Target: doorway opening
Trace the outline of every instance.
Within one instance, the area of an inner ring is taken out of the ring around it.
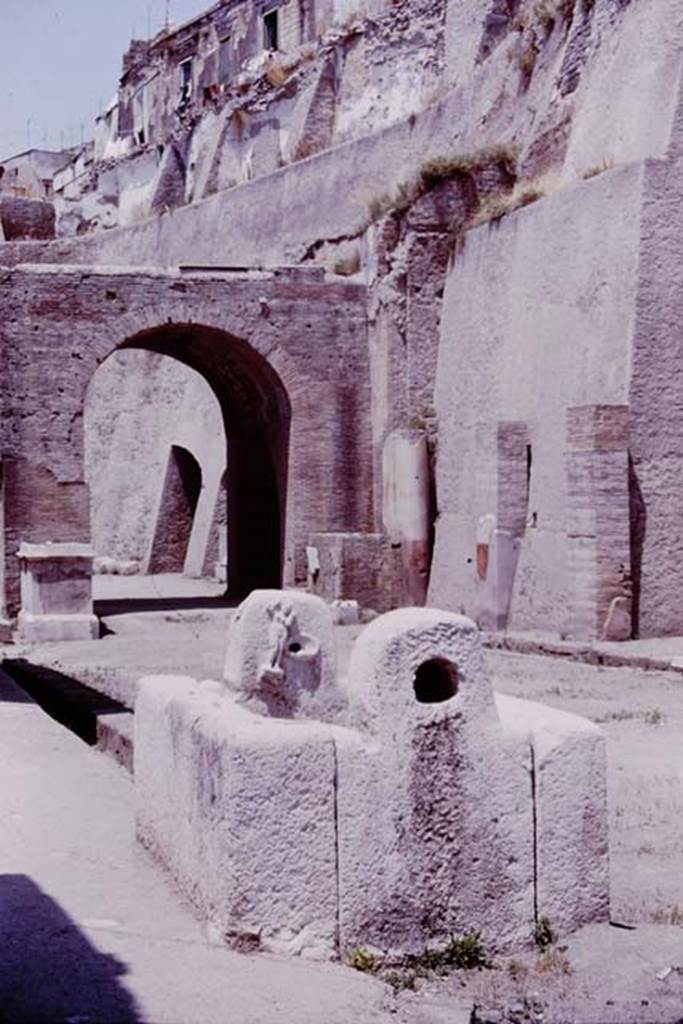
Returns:
[[[140,579],[176,579],[173,591],[177,598],[219,596],[237,602],[255,588],[282,586],[290,407],[284,387],[265,359],[240,340],[215,329],[191,325],[165,325],[128,340],[99,366],[88,388],[85,407],[86,480],[90,486],[92,534],[99,572],[97,590],[151,596]],[[128,576],[132,582],[103,585],[100,576]]]

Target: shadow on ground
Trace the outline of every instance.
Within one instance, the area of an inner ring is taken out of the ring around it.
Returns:
[[[130,714],[123,704],[79,682],[75,679],[53,669],[33,664],[25,659],[7,659],[1,664],[4,670],[24,692],[24,701],[33,700],[55,720],[69,729],[85,742],[93,747],[98,741],[97,719],[99,715]],[[5,699],[2,692],[8,692],[8,700],[21,701],[13,692],[13,688],[7,687],[0,691],[0,700]]]
[[[101,618],[140,612],[227,609],[237,607],[239,601],[225,597],[201,596],[184,598],[175,596],[165,597],[155,597],[99,599],[94,602],[94,613]]]
[[[16,685],[12,680],[0,672],[0,703],[32,704],[34,701],[25,690]]]
[[[62,1021],[86,1021],[90,1024],[136,1024],[143,1020],[131,995],[119,980],[128,970],[126,965],[113,956],[101,953],[56,902],[24,874],[0,875],[0,1020],[5,1024],[55,1024]]]

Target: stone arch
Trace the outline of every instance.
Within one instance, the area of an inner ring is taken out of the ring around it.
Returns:
[[[284,267],[268,271],[222,272],[220,268],[181,272],[151,268],[80,266],[20,268],[0,279],[0,301],[13,311],[5,323],[2,351],[7,378],[13,382],[4,399],[5,551],[5,587],[8,615],[15,616],[20,606],[20,567],[17,553],[21,543],[87,543],[91,536],[90,498],[84,471],[84,410],[88,386],[99,365],[120,348],[136,348],[165,353],[195,368],[209,382],[220,403],[233,457],[256,450],[257,468],[243,458],[255,508],[277,503],[275,540],[285,586],[304,584],[307,575],[306,546],[314,533],[365,533],[375,526],[366,295],[364,287],[325,281],[323,272]],[[232,589],[250,590],[247,567],[251,560],[255,576],[265,555],[252,528],[251,547],[255,562],[232,535]],[[243,516],[253,528],[248,502]],[[241,560],[243,571],[235,582],[234,571]]]
[[[167,311],[160,323],[157,310],[149,310],[144,319],[137,315],[129,326],[138,328],[112,350],[142,349],[177,359],[204,377],[217,397],[223,418],[230,471],[227,476],[228,534],[228,594],[237,600],[255,588],[282,586],[286,522],[290,424],[292,411],[289,395],[280,375],[256,346],[222,328],[190,320],[178,321]],[[151,327],[143,322],[153,320]]]

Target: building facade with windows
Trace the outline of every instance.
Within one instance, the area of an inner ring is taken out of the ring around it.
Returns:
[[[239,88],[239,76],[252,63],[267,60],[269,54],[289,55],[303,44],[314,41],[337,20],[351,16],[362,6],[358,0],[221,0],[200,15],[180,25],[161,30],[151,41],[133,40],[123,60],[123,71],[117,96],[97,121],[95,155],[97,161],[115,158],[137,147],[165,142],[175,130],[219,104],[231,88]]]

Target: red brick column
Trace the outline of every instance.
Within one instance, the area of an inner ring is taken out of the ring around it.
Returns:
[[[574,638],[623,640],[631,637],[631,605],[632,601],[628,472],[628,405],[589,405],[567,409],[567,441],[565,457],[567,496],[567,543],[569,588],[568,635]]]

